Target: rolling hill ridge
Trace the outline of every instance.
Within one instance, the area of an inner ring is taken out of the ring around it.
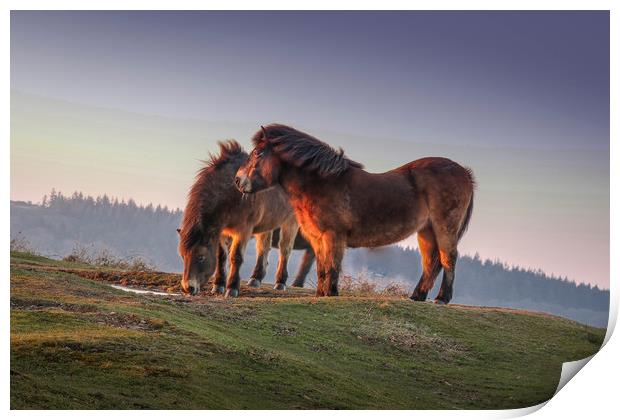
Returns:
[[[605,331],[550,315],[515,310],[451,305],[444,307],[391,296],[347,296],[316,299],[308,289],[276,293],[266,288],[257,292],[242,289],[242,298],[137,295],[109,287],[115,278],[127,277],[126,273],[96,268],[22,253],[11,253],[11,408],[275,408],[366,408],[385,409],[516,408],[534,405],[549,399],[557,388],[562,362],[584,358],[599,350]],[[156,273],[154,287],[163,290],[166,277]]]

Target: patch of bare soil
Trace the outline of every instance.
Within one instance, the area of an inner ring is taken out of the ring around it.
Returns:
[[[380,344],[386,344],[407,352],[416,351],[427,351],[431,349],[437,352],[436,354],[441,358],[446,359],[465,355],[469,350],[465,345],[448,336],[440,336],[428,329],[415,323],[403,322],[399,323],[385,323],[378,325],[367,324],[365,325],[360,325],[351,331],[360,340],[371,345]]]
[[[272,327],[274,335],[281,336],[293,336],[297,335],[297,330],[295,326],[289,324],[283,323],[279,324],[277,324]]]
[[[51,308],[57,308],[65,311],[85,313],[98,311],[96,305],[82,304],[75,304],[44,300],[36,299],[11,298],[10,303],[11,310],[12,309],[34,311],[39,310],[43,310]]]
[[[90,321],[102,325],[131,329],[135,330],[154,331],[160,330],[168,324],[165,320],[150,318],[144,318],[134,314],[110,312],[99,312],[91,316],[86,317],[84,318]]]
[[[310,289],[302,288],[296,288],[290,287],[283,291],[274,290],[272,284],[265,284],[258,288],[252,288],[245,285],[241,285],[239,297],[246,298],[290,298],[311,297],[315,296],[315,291]]]
[[[183,293],[180,286],[181,278],[180,274],[174,274],[161,272],[139,271],[118,272],[110,271],[76,270],[62,270],[62,271],[100,282],[111,284],[119,285],[140,290],[145,290],[170,293]],[[251,288],[242,283],[239,295],[240,298],[277,298],[310,297],[314,296],[314,291],[309,289],[295,288],[291,287],[284,291],[280,291],[274,290],[272,284],[265,284],[258,288]],[[215,295],[210,292],[212,285],[208,285],[206,289],[197,296],[192,298],[192,300],[202,297],[218,297],[222,295]],[[184,297],[178,297],[175,299],[168,297],[174,300],[184,301]]]
[[[479,306],[459,304],[454,304],[450,303],[449,307],[456,308],[484,313],[498,313],[513,314],[533,316],[537,316],[547,318],[562,318],[555,315],[544,312],[537,311],[524,309],[509,308],[501,307],[483,306]]]
[[[142,271],[115,272],[109,271],[72,270],[63,270],[63,271],[93,280],[108,283],[134,288],[149,290],[161,291],[169,293],[180,293],[180,275],[160,272]]]
[[[225,322],[239,322],[250,319],[256,318],[259,314],[259,310],[254,306],[247,306],[234,304],[235,301],[231,300],[197,297],[190,301],[190,310],[198,315]]]

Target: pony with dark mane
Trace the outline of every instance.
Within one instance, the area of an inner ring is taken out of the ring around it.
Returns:
[[[306,276],[314,259],[314,255],[309,244],[298,233],[298,226],[291,207],[281,188],[274,188],[257,195],[245,196],[234,187],[235,174],[239,167],[248,160],[248,155],[236,141],[219,142],[220,155],[211,157],[197,174],[195,183],[191,187],[181,227],[178,231],[180,238],[179,251],[184,263],[184,267],[181,285],[184,293],[197,294],[213,273],[213,293],[223,293],[227,296],[236,297],[239,291],[240,281],[239,271],[247,242],[253,235],[256,239],[257,255],[256,265],[248,285],[258,288],[266,274],[267,259],[270,248],[277,246],[280,252],[274,289],[284,290],[288,275],[287,268],[288,258],[292,248],[307,250],[294,285],[302,287]],[[230,254],[230,272],[226,277],[226,258]]]
[[[436,303],[447,303],[452,299],[458,243],[466,230],[472,214],[475,184],[472,171],[446,158],[429,157],[416,160],[384,173],[376,174],[366,172],[361,164],[347,158],[342,149],[336,150],[327,144],[307,134],[285,125],[275,124],[260,129],[253,137],[254,148],[248,161],[238,170],[235,182],[240,191],[247,193],[257,193],[278,184],[282,186],[292,206],[304,237],[309,240],[316,255],[318,280],[317,297],[338,295],[338,283],[345,247],[380,247],[400,241],[417,232],[423,268],[423,273],[411,297],[414,300],[425,300],[439,273],[443,267],[443,279]]]

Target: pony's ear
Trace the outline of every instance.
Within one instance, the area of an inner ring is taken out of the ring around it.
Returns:
[[[268,138],[268,136],[265,128],[261,124],[261,128],[263,135],[263,140],[267,140]]]
[[[181,234],[181,230],[182,229],[178,228],[176,230],[179,235]]]

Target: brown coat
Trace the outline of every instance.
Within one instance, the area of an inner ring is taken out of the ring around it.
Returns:
[[[444,279],[437,300],[445,304],[451,299],[457,253],[457,243],[467,228],[473,209],[474,179],[471,171],[446,158],[430,157],[417,160],[385,173],[375,174],[366,172],[359,163],[352,161],[323,142],[297,130],[283,125],[269,125],[253,137],[255,148],[246,164],[238,170],[236,182],[241,191],[254,193],[277,184],[282,186],[293,208],[303,234],[310,242],[317,257],[317,274],[319,278],[318,296],[337,295],[342,258],[346,247],[374,247],[388,245],[402,240],[417,232],[423,261],[424,272],[412,296],[416,300],[424,300],[440,270],[444,267]]]

